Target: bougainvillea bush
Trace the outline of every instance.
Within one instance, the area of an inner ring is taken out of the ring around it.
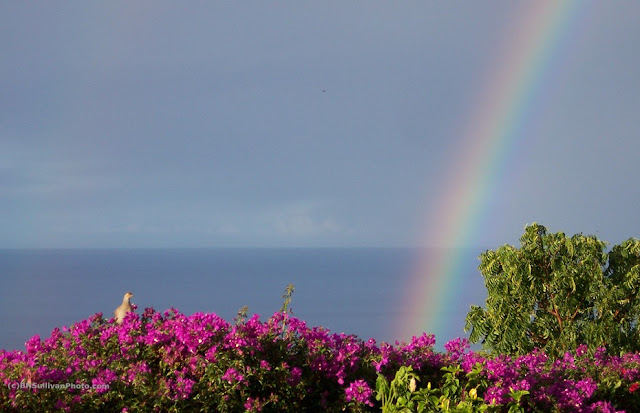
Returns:
[[[40,408],[45,410],[86,411],[314,411],[321,408],[331,411],[365,411],[374,406],[371,386],[375,381],[377,372],[390,374],[402,364],[410,363],[426,373],[430,369],[436,372],[441,366],[441,358],[432,351],[433,339],[426,336],[400,348],[363,341],[352,335],[334,334],[320,327],[308,328],[304,322],[279,311],[264,323],[256,315],[247,320],[240,317],[234,325],[214,314],[197,313],[187,317],[174,309],[161,313],[149,308],[141,316],[129,312],[121,326],[99,314],[75,324],[65,331],[56,330],[43,341],[36,335],[26,343],[26,351],[0,351],[0,411]],[[37,388],[37,383],[62,384],[63,388]]]
[[[434,352],[435,338],[431,335],[415,336],[410,343],[378,344],[373,340],[364,341],[352,335],[334,334],[321,327],[310,327],[284,310],[263,321],[256,315],[248,319],[240,315],[233,324],[214,314],[197,313],[187,316],[174,309],[161,313],[149,308],[141,315],[130,312],[120,326],[98,314],[61,331],[56,328],[46,340],[35,336],[27,342],[24,351],[0,351],[0,411],[104,411],[125,412],[148,411],[284,412],[447,411],[580,411],[587,412],[640,411],[640,355],[628,354],[621,357],[607,356],[602,348],[592,355],[583,347],[556,360],[538,351],[516,358],[469,352],[467,340],[455,340],[447,344],[445,353]]]
[[[474,412],[478,411],[519,412],[640,412],[640,354],[626,354],[620,357],[605,355],[605,348],[600,348],[592,355],[585,344],[572,353],[567,351],[561,358],[550,358],[542,351],[536,350],[530,354],[516,357],[504,355],[491,356],[486,354],[470,352],[467,340],[456,339],[444,345],[447,351],[441,358],[446,366],[441,369],[444,373],[435,384],[431,382],[419,388],[420,373],[409,367],[401,367],[390,386],[387,379],[379,376],[377,385],[378,397],[383,403],[383,412],[408,411],[445,411]],[[407,406],[407,410],[398,409],[398,405]]]

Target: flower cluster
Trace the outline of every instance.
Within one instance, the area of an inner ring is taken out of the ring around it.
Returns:
[[[373,407],[374,405],[371,400],[373,392],[369,385],[366,381],[362,380],[358,380],[350,384],[348,388],[345,389],[346,399],[347,402],[354,400],[357,402]]]
[[[466,351],[468,344],[463,340],[455,340],[444,346],[449,350],[448,359],[458,361],[463,372],[473,377],[474,393],[484,398],[487,404],[506,405],[514,401],[513,392],[526,391],[530,396],[523,399],[522,406],[535,411],[601,412],[616,412],[616,405],[636,412],[640,406],[640,397],[632,394],[639,387],[640,371],[640,354],[627,354],[622,357],[605,356],[605,348],[599,348],[594,355],[590,355],[586,346],[579,346],[574,353],[566,352],[561,359],[551,359],[541,351],[537,350],[530,354],[517,357],[502,355],[493,356]],[[479,382],[487,383],[483,386],[477,386]]]
[[[584,346],[555,360],[539,351],[516,358],[469,351],[468,341],[460,339],[447,343],[443,354],[434,351],[435,337],[424,334],[407,343],[377,343],[372,339],[364,341],[353,335],[334,334],[322,327],[308,327],[305,322],[280,311],[264,322],[258,315],[231,324],[215,314],[196,313],[188,317],[174,308],[161,313],[148,307],[141,316],[130,312],[120,326],[98,314],[62,330],[56,329],[45,340],[36,335],[25,344],[25,351],[0,351],[0,411],[45,410],[74,411],[218,411],[223,412],[316,411],[320,408],[330,411],[380,411],[374,390],[379,375],[391,380],[402,366],[412,367],[418,387],[449,388],[445,406],[455,402],[453,383],[458,383],[460,403],[469,398],[474,403],[492,404],[497,412],[515,402],[526,411],[574,411],[591,412],[640,411],[640,355],[607,356],[605,348],[590,354]],[[40,383],[71,383],[71,387],[44,388],[32,385]],[[408,391],[417,392],[414,379]]]
[[[411,362],[426,368],[425,360],[429,360],[434,371],[441,367],[433,350],[434,340],[418,340],[399,349],[383,342],[379,348],[373,339],[365,343],[354,335],[334,334],[321,327],[308,328],[304,322],[279,311],[263,323],[258,315],[231,324],[215,314],[198,313],[187,316],[172,308],[162,314],[148,307],[141,316],[129,312],[120,326],[98,314],[62,330],[56,329],[44,341],[36,335],[25,344],[25,351],[0,351],[0,411],[15,411],[38,407],[68,411],[90,409],[138,411],[158,410],[165,411],[199,410],[240,411],[313,411],[319,406],[332,410],[340,410],[348,403],[355,412],[375,405],[370,385],[375,381],[377,371],[391,376],[402,363]],[[14,385],[24,383],[74,383],[82,385],[68,389],[44,389]]]

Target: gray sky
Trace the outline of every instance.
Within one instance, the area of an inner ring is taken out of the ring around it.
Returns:
[[[458,133],[474,111],[488,74],[499,69],[501,45],[511,37],[514,22],[525,21],[516,2],[212,2],[123,1],[71,2],[3,2],[0,9],[0,148],[0,247],[400,246],[439,245],[439,239],[423,239],[425,220],[440,194],[445,193],[450,165],[455,165],[465,138]],[[614,244],[640,233],[640,191],[638,165],[640,150],[640,24],[640,2],[583,2],[564,34],[539,84],[519,138],[494,186],[488,211],[480,217],[484,229],[471,243],[490,246],[516,242],[526,223],[537,221],[556,231],[590,233]]]

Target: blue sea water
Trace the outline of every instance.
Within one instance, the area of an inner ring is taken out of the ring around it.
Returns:
[[[231,322],[242,306],[248,305],[250,314],[258,313],[265,320],[282,306],[282,295],[288,283],[296,285],[291,305],[295,316],[306,321],[309,326],[321,325],[337,333],[355,334],[364,339],[393,342],[411,337],[394,337],[395,325],[402,322],[411,310],[405,296],[412,269],[418,256],[434,253],[427,249],[377,248],[312,248],[266,249],[92,249],[38,250],[0,250],[0,349],[23,349],[25,341],[37,333],[44,339],[56,327],[68,326],[101,311],[108,318],[121,302],[124,292],[132,290],[139,314],[146,306],[162,311],[174,307],[187,315],[197,312],[214,312]],[[464,318],[471,304],[484,305],[485,295],[482,278],[477,269],[479,249],[464,249],[460,256],[464,261],[463,279],[457,280],[459,291],[454,302],[449,303],[438,314],[446,320],[443,331],[427,331],[436,334],[437,348],[442,350],[444,342],[463,335]]]

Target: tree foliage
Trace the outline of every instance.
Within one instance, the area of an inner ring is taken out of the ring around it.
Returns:
[[[466,331],[471,330],[470,341],[482,343],[485,349],[504,354],[519,355],[528,353],[538,347],[551,355],[560,355],[585,343],[592,352],[600,345],[615,353],[640,350],[640,332],[638,324],[640,316],[640,240],[631,238],[606,253],[606,243],[591,235],[577,234],[569,238],[563,232],[549,233],[544,226],[535,223],[526,227],[519,248],[508,245],[481,254],[479,269],[484,277],[487,290],[486,308],[472,306],[466,318]]]

